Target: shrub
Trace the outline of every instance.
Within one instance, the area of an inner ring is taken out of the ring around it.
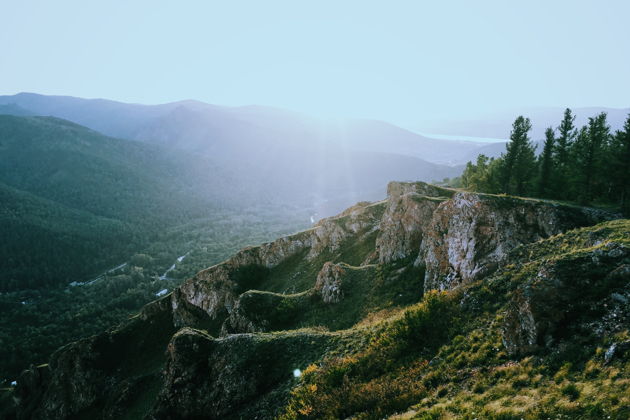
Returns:
[[[579,390],[575,384],[571,383],[566,385],[561,388],[561,393],[566,396],[571,400],[573,401],[580,397],[580,392]]]

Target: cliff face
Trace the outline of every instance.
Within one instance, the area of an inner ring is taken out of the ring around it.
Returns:
[[[520,245],[534,242],[560,233],[572,228],[591,225],[604,220],[609,220],[613,216],[606,213],[588,209],[565,206],[540,201],[462,192],[454,195],[452,199],[441,203],[436,209],[431,220],[426,229],[426,238],[421,247],[421,258],[426,266],[425,291],[433,289],[448,290],[462,283],[473,281],[489,274],[497,268],[511,250]]]
[[[613,241],[604,244],[590,252],[557,261],[549,261],[542,265],[514,290],[508,304],[502,328],[502,341],[508,353],[515,356],[553,348],[559,340],[571,334],[579,335],[580,331],[589,331],[600,336],[609,336],[619,332],[626,325],[630,324],[630,264],[630,247]]]
[[[147,305],[139,315],[122,325],[97,335],[60,348],[52,357],[48,364],[25,370],[19,378],[15,396],[18,403],[18,419],[55,419],[75,417],[86,418],[92,416],[107,419],[118,419],[127,411],[133,412],[147,394],[155,399],[158,385],[161,381],[161,371],[166,360],[164,350],[175,330],[168,301],[164,299]],[[109,403],[104,404],[105,397]]]
[[[175,335],[167,347],[168,360],[165,371],[165,382],[151,417],[156,419],[225,418],[272,418],[279,402],[286,400],[286,395],[280,387],[297,381],[295,371],[306,367],[308,362],[319,357],[338,338],[326,333],[283,333],[277,336],[245,334],[233,335],[223,338],[215,339],[200,331],[184,328]]]
[[[379,225],[379,233],[376,241],[379,263],[387,263],[417,254],[423,239],[427,232],[434,213],[440,203],[453,195],[452,191],[435,187],[422,183],[389,183],[388,188],[387,206]],[[416,263],[423,263],[420,259]]]
[[[126,410],[156,418],[240,418],[270,418],[278,414],[297,380],[291,372],[345,351],[345,340],[363,334],[349,327],[375,313],[388,313],[418,302],[430,289],[450,290],[475,283],[509,264],[516,249],[575,228],[615,217],[604,212],[532,200],[455,191],[419,183],[389,183],[387,200],[377,203],[361,203],[332,218],[324,219],[311,229],[239,252],[226,261],[198,273],[165,298],[147,306],[137,318],[122,326],[60,349],[47,366],[26,370],[16,388],[19,418],[54,418],[85,417],[98,412],[97,418],[115,418]],[[583,269],[607,279],[627,278],[627,249],[611,247],[599,257],[599,263],[587,258],[573,271],[550,264],[514,289],[502,326],[503,345],[509,354],[519,355],[552,345],[558,340],[558,330],[569,314],[585,309],[574,304],[576,293],[590,283],[570,280]],[[301,328],[324,327],[333,332]]]

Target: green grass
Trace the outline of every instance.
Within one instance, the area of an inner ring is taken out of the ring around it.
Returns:
[[[311,327],[324,327],[332,331],[349,328],[371,314],[384,310],[404,307],[419,301],[422,297],[424,270],[420,267],[415,267],[406,260],[382,266],[368,265],[357,267],[342,263],[341,266],[344,271],[342,278],[342,300],[337,303],[324,303],[320,295],[312,288],[299,293],[283,294],[265,291],[251,290],[242,294],[240,298],[240,310],[243,315],[267,331],[273,331]]]
[[[403,312],[362,329],[353,328],[366,339],[355,338],[352,349],[343,354],[329,356],[324,362],[309,367],[299,386],[295,388],[283,414],[282,419],[323,418],[341,418],[380,419],[396,413],[403,413],[391,418],[442,419],[537,419],[542,418],[584,419],[601,418],[624,419],[630,416],[630,357],[625,356],[605,367],[602,354],[611,343],[626,340],[630,335],[627,326],[614,335],[601,336],[590,334],[578,327],[600,319],[600,311],[588,309],[623,284],[603,281],[604,275],[615,266],[593,263],[592,257],[612,249],[612,244],[630,245],[630,220],[620,220],[580,229],[519,248],[512,253],[509,263],[493,276],[454,292],[425,296],[423,302],[409,307]],[[540,268],[554,266],[555,275],[568,282],[566,299],[558,304],[567,305],[569,323],[564,324],[567,333],[557,332],[559,344],[531,355],[510,357],[503,346],[502,329],[504,312],[514,289],[530,283]],[[584,295],[583,281],[589,282],[589,293]]]

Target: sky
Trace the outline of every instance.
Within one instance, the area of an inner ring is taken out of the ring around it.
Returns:
[[[154,104],[191,98],[219,105],[269,105],[324,117],[356,117],[375,118],[409,126],[420,121],[466,117],[530,106],[597,106],[630,107],[630,1],[420,1],[272,1],[200,1],[120,0],[68,1],[0,0],[0,94],[13,94],[23,91]]]

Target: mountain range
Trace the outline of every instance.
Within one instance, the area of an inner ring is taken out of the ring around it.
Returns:
[[[215,154],[242,157],[248,147],[256,151],[270,147],[310,147],[314,150],[339,147],[368,151],[410,156],[436,163],[462,163],[457,159],[466,151],[470,151],[482,145],[474,142],[445,140],[429,138],[381,121],[349,119],[341,120],[321,120],[300,114],[271,107],[255,106],[229,107],[212,105],[197,101],[189,100],[157,105],[130,104],[100,99],[87,99],[64,96],[48,96],[29,93],[22,93],[10,96],[0,96],[0,105],[13,108],[15,112],[58,117],[72,121],[111,136],[154,143],[163,143],[180,148]]]

